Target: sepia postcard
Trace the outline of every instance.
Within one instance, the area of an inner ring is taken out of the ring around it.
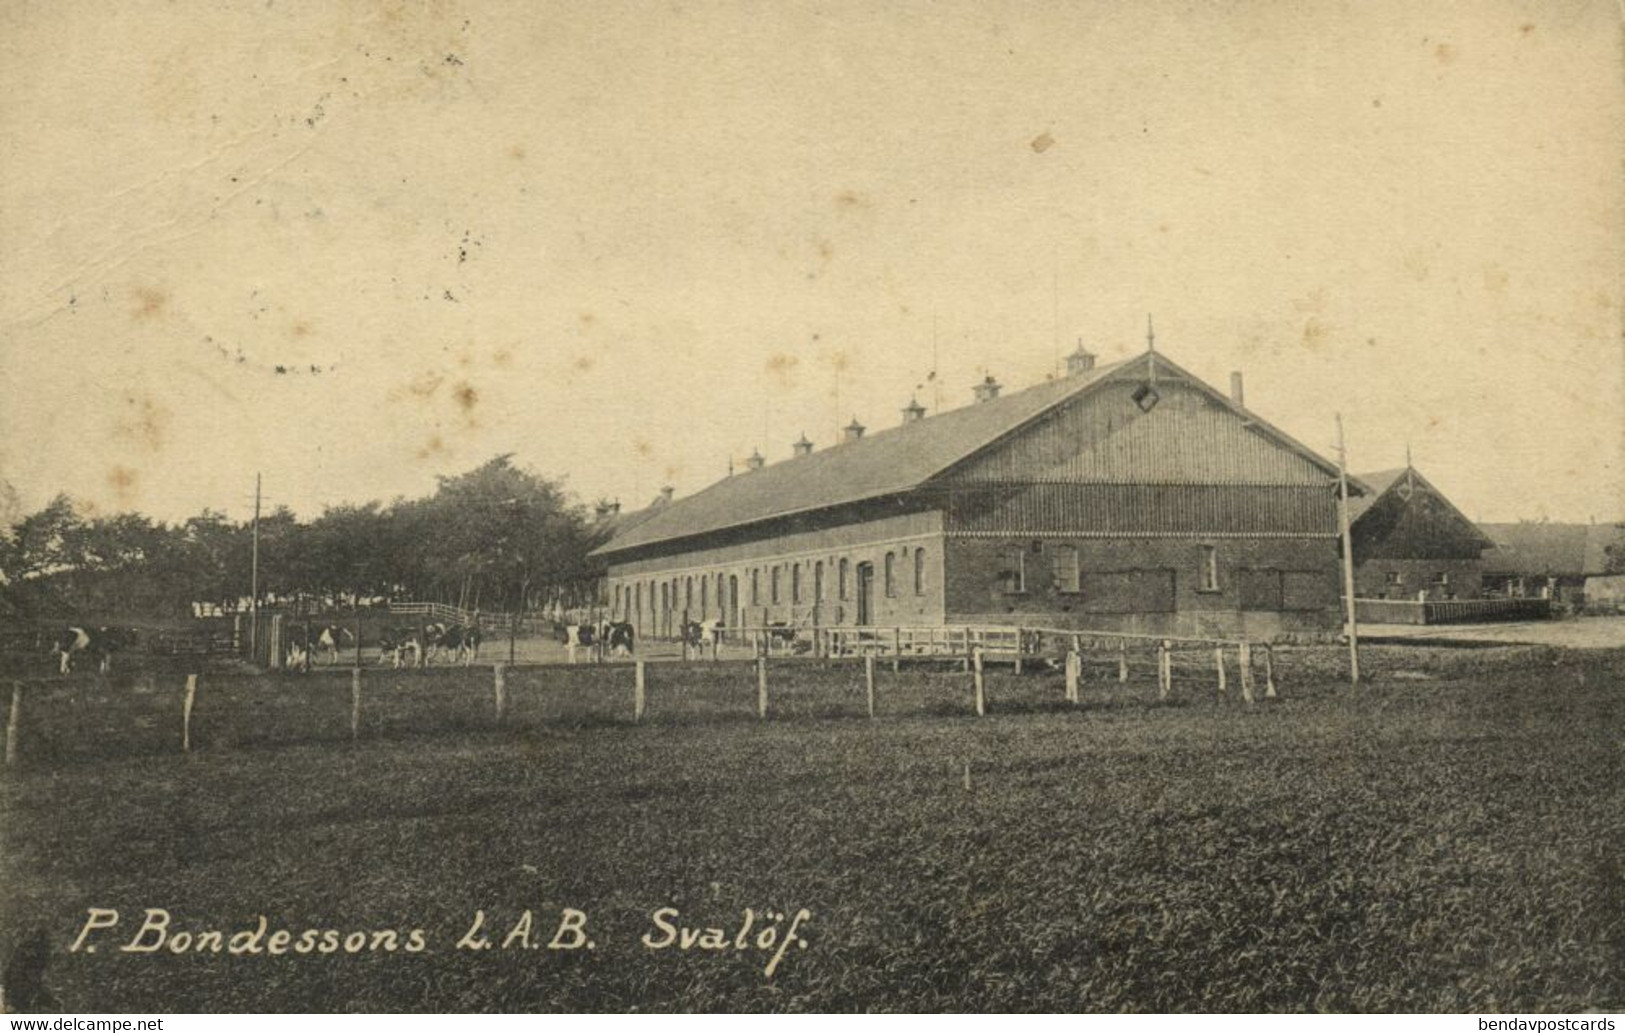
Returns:
[[[310,1013],[925,1013],[1394,1014],[1570,1016],[1568,1029],[1609,1029],[1625,1002],[1621,733],[1625,730],[1625,337],[1622,333],[1622,8],[1596,0],[1437,2],[750,0],[10,0],[0,4],[0,803],[0,1011],[61,1016]]]

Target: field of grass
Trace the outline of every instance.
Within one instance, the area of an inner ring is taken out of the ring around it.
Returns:
[[[194,754],[179,754],[174,684],[145,692],[147,747],[104,749],[86,730],[106,715],[84,682],[58,687],[58,707],[31,698],[22,759],[0,782],[0,940],[9,1005],[79,1010],[1176,1010],[1568,1011],[1625,1007],[1625,899],[1617,848],[1625,836],[1620,747],[1625,652],[1394,650],[1370,655],[1375,682],[1356,696],[1334,683],[1335,653],[1283,655],[1283,698],[1249,707],[1189,684],[1165,704],[1145,685],[1093,681],[1080,707],[1062,705],[1057,678],[990,676],[991,716],[974,719],[964,676],[881,672],[881,719],[870,723],[852,666],[833,681],[809,664],[777,680],[774,721],[757,722],[751,666],[651,671],[650,721],[631,726],[629,672],[510,671],[505,728],[491,727],[490,699],[432,675],[370,694],[361,740],[349,742],[347,679],[213,679],[199,697]],[[148,907],[171,911],[171,931],[307,930],[424,932],[425,950],[266,954],[123,952]],[[771,978],[772,951],[647,948],[655,910],[671,907],[682,924],[738,930],[742,912],[809,913]],[[457,949],[477,909],[497,943],[530,908],[536,943],[546,945],[565,907],[585,911],[594,950]],[[120,926],[92,936],[98,952],[68,952],[90,908],[118,909]],[[100,742],[126,742],[134,720],[105,726]]]

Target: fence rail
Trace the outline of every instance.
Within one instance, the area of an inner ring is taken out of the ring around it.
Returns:
[[[409,671],[329,668],[317,673],[270,675],[236,672],[137,675],[122,681],[96,676],[11,680],[4,763],[63,764],[117,756],[312,742],[339,742],[404,733],[429,735],[560,723],[570,726],[723,720],[925,715],[986,717],[990,712],[1021,713],[1075,706],[1087,700],[1109,707],[1150,703],[1142,690],[1154,683],[1157,701],[1168,701],[1176,685],[1208,701],[1255,703],[1255,677],[1265,699],[1276,696],[1273,660],[1268,651],[1175,649],[1159,642],[1154,654],[1116,652],[1067,650],[1063,666],[1044,667],[1041,674],[988,670],[986,649],[974,647],[964,668],[918,665],[878,676],[875,653],[826,658],[816,664],[765,657],[718,662],[652,664],[645,660],[575,667],[501,664]]]
[[[1423,625],[1546,619],[1552,617],[1551,600],[1546,598],[1518,598],[1459,600],[1397,600],[1356,598],[1356,616],[1360,621],[1374,623]]]
[[[392,601],[387,605],[391,615],[424,617],[430,620],[466,627],[478,625],[482,631],[507,631],[513,623],[514,617],[508,613],[468,610],[448,604],[437,602]]]

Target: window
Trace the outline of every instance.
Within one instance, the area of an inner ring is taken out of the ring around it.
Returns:
[[[838,561],[838,598],[846,601],[849,597],[848,581],[849,563],[847,558],[843,557]]]
[[[640,583],[635,586],[635,605],[634,614],[641,618],[643,594],[643,585]]]
[[[824,564],[821,560],[814,563],[814,576],[813,599],[814,603],[822,603],[824,598],[824,586],[823,582]]]
[[[895,572],[895,553],[888,551],[885,556],[884,565],[884,591],[887,598],[895,597],[896,593]]]
[[[771,568],[770,583],[770,601],[775,605],[779,603],[781,594],[780,587],[780,574],[781,568],[776,565]]]
[[[1077,593],[1081,591],[1081,581],[1078,550],[1074,545],[1060,545],[1053,550],[1053,566],[1055,590],[1061,593]]]
[[[1213,592],[1219,591],[1219,579],[1217,547],[1213,545],[1201,545],[1199,585],[1200,591]]]
[[[760,604],[760,581],[758,568],[752,568],[750,575],[750,597],[751,605],[755,606]]]
[[[1449,576],[1447,572],[1434,572],[1430,580],[1431,584],[1437,586],[1445,586],[1449,585]]]
[[[1025,578],[1024,573],[1025,551],[1022,547],[1017,546],[1004,548],[1000,552],[1000,563],[997,575],[998,590],[1005,594],[1020,594],[1025,592]]]
[[[916,595],[923,595],[924,590],[925,558],[923,548],[917,548],[914,553],[914,569],[913,573],[914,591]]]
[[[1394,587],[1401,587],[1405,584],[1405,580],[1403,572],[1397,571],[1389,571],[1385,573],[1385,581],[1386,585]]]
[[[709,607],[709,598],[708,594],[709,584],[708,580],[703,574],[700,579],[700,614],[702,621],[705,617]]]
[[[801,563],[792,564],[791,571],[791,585],[792,603],[800,604],[802,596],[801,585]]]
[[[692,576],[684,578],[685,582],[684,607],[685,611],[691,610],[693,605],[693,581]]]

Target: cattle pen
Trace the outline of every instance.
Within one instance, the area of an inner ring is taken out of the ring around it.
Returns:
[[[1276,697],[1279,676],[1272,649],[1229,640],[1104,636],[1032,628],[868,629],[830,633],[816,649],[796,650],[778,628],[733,628],[701,656],[604,658],[594,662],[436,664],[401,669],[345,663],[271,672],[240,665],[190,671],[175,669],[10,679],[5,762],[34,766],[119,756],[442,734],[474,730],[519,733],[601,726],[930,717],[956,718],[1059,710],[1253,702]]]

